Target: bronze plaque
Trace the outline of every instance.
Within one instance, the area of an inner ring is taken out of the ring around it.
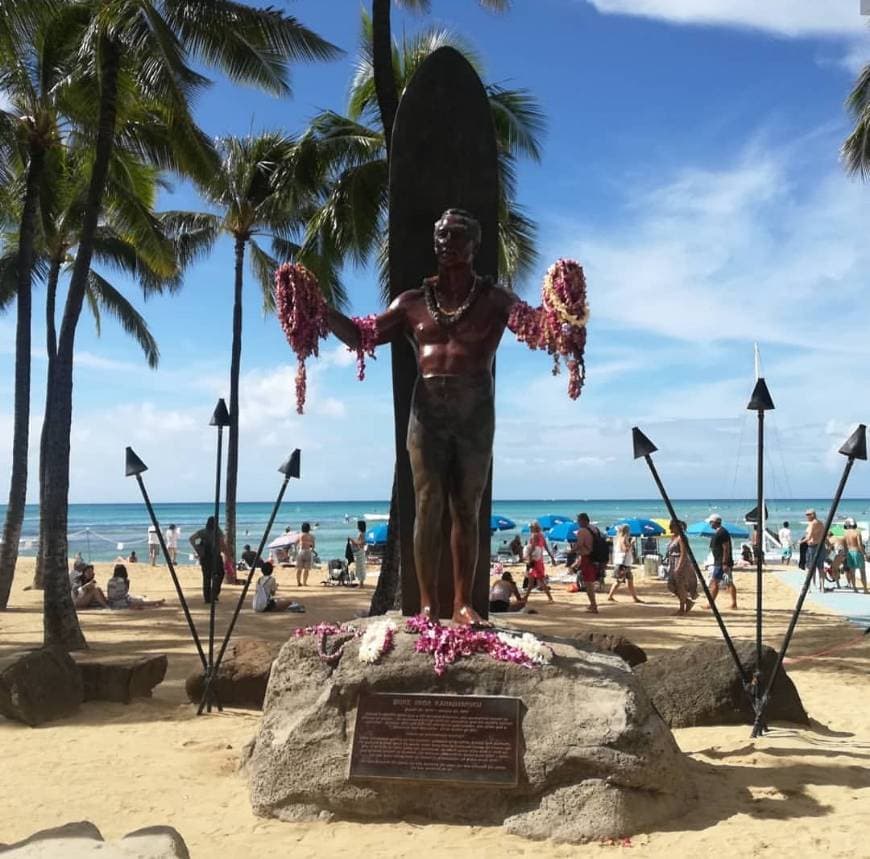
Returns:
[[[486,785],[516,786],[518,780],[520,699],[511,697],[386,693],[359,696],[349,770],[350,779],[391,779],[458,782]]]

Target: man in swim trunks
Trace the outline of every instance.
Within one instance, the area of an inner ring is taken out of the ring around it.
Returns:
[[[722,526],[722,518],[715,514],[709,521],[714,530],[710,543],[710,549],[713,556],[713,569],[709,584],[712,601],[716,601],[721,586],[727,588],[731,595],[731,609],[737,609],[737,590],[732,578],[733,572],[733,559],[731,537],[730,533]]]
[[[868,593],[866,574],[865,549],[861,533],[854,518],[846,518],[844,525],[844,541],[847,554],[846,561],[846,567],[847,583],[851,585],[853,591],[857,593],[856,573],[860,574],[864,593]]]
[[[596,584],[598,580],[600,569],[599,563],[593,561],[592,556],[594,541],[594,535],[588,514],[580,513],[577,518],[578,524],[577,539],[576,543],[578,558],[572,569],[578,573],[588,597],[590,604],[586,609],[591,613],[598,613],[595,591]]]
[[[420,612],[435,619],[439,616],[437,579],[442,548],[441,523],[445,508],[449,509],[451,524],[450,546],[454,585],[453,622],[468,625],[482,622],[472,606],[472,588],[478,557],[479,535],[478,525],[479,509],[490,471],[494,425],[492,362],[516,296],[474,271],[473,261],[481,239],[480,225],[472,215],[460,209],[447,209],[434,226],[434,248],[439,272],[416,289],[404,290],[376,320],[379,345],[405,336],[411,339],[416,349],[419,373],[414,391],[407,440],[415,494],[414,558],[420,593]],[[329,328],[352,349],[359,345],[359,330],[351,320],[330,308]]]
[[[825,578],[824,565],[827,558],[827,549],[825,543],[824,524],[817,518],[815,509],[806,510],[807,526],[805,534],[800,542],[806,544],[807,548],[806,559],[806,570],[813,570],[813,579],[817,579],[819,590],[823,591]]]

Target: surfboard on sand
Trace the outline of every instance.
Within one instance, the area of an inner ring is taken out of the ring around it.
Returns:
[[[459,207],[468,210],[480,220],[483,236],[474,265],[479,274],[496,276],[498,260],[498,180],[497,151],[491,113],[484,86],[467,60],[455,48],[443,47],[431,54],[416,72],[401,99],[392,134],[389,182],[389,267],[391,299],[410,288],[416,288],[437,270],[433,249],[433,224],[446,208]],[[419,595],[413,553],[414,493],[406,442],[413,386],[417,375],[416,359],[411,345],[403,341],[392,345],[392,359],[398,487],[403,615],[419,612]],[[480,511],[480,548],[473,592],[474,609],[484,618],[488,613],[491,489],[491,473]],[[451,617],[453,594],[448,518],[445,514],[439,589],[441,617]]]

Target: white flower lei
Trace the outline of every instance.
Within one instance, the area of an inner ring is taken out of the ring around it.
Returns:
[[[359,648],[358,657],[361,662],[368,664],[373,664],[378,662],[382,655],[390,651],[393,645],[393,637],[398,628],[394,621],[386,618],[368,625],[361,639]]]
[[[506,645],[517,649],[523,652],[529,659],[538,664],[549,664],[552,659],[552,650],[549,646],[542,642],[530,633],[526,632],[522,636],[518,636],[504,633],[498,633],[498,638]]]

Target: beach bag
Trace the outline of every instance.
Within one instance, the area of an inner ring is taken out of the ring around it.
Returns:
[[[532,548],[531,544],[526,544],[523,549],[523,560],[527,562],[531,561],[532,552]]]
[[[596,528],[589,528],[592,538],[592,548],[589,556],[592,561],[596,563],[605,563],[609,560],[610,552],[609,546],[606,539],[600,530]]]
[[[346,542],[345,554],[345,558],[348,563],[353,563],[355,557],[352,543],[349,537]]]

